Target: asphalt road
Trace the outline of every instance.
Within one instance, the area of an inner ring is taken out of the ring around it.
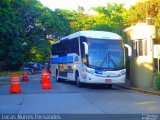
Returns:
[[[43,90],[40,83],[41,77],[40,75],[33,75],[28,78],[31,79],[27,82],[21,82],[21,86],[22,92],[19,94],[9,94],[10,82],[10,77],[0,77],[0,114],[63,114],[64,116],[62,116],[68,120],[73,119],[84,119],[88,118],[89,120],[92,115],[92,120],[96,119],[99,120],[103,119],[120,120],[129,120],[129,118],[132,120],[141,119],[147,115],[151,115],[151,117],[159,116],[155,120],[160,120],[160,96],[149,95],[141,93],[134,91],[128,90],[114,86],[111,90],[106,87],[86,85],[84,88],[78,88],[75,84],[71,82],[59,83],[55,82],[54,78],[51,78],[52,84],[52,89],[47,90]],[[72,114],[74,116],[65,116]]]

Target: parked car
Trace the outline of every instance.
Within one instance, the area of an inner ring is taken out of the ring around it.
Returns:
[[[43,68],[42,64],[41,64],[37,62],[31,62],[27,63],[25,66],[24,65],[22,69],[25,70],[29,71],[30,72],[32,73],[30,74],[34,74],[36,72],[40,73],[42,70],[42,66]]]

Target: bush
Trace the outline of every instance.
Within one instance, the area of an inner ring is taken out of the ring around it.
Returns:
[[[156,72],[154,74],[154,82],[157,89],[160,89],[160,73]]]
[[[5,76],[9,76],[14,73],[16,73],[20,75],[22,75],[22,72],[24,71],[6,71],[4,72],[0,72],[0,77]]]

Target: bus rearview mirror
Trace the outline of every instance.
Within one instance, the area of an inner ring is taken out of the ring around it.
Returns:
[[[87,55],[88,55],[89,51],[88,50],[88,44],[85,42],[83,42],[84,48],[84,54]]]
[[[128,44],[124,44],[124,45],[128,50],[128,56],[131,57],[132,55],[132,49]]]

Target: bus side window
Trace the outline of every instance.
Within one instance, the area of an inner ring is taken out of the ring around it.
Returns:
[[[79,55],[79,47],[78,38],[74,38],[69,41],[71,41],[70,50],[73,52],[71,53],[75,53]]]

